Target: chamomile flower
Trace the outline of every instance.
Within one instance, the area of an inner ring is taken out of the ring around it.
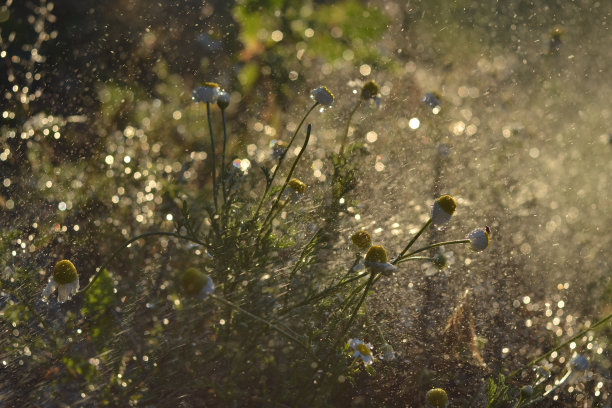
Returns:
[[[296,178],[293,178],[288,181],[288,186],[296,192],[300,194],[304,194],[306,189],[306,184],[304,183],[300,180]]]
[[[364,265],[369,268],[374,272],[381,273],[385,275],[388,275],[397,270],[395,266],[389,263],[386,251],[384,247],[375,245],[376,246],[371,246],[366,255]]]
[[[361,359],[365,365],[370,365],[373,363],[374,359],[371,349],[372,349],[372,345],[357,339],[349,339],[349,346],[353,351],[352,356],[356,358]]]
[[[588,359],[583,355],[578,354],[573,358],[570,360],[569,365],[571,370],[578,371],[585,371],[588,369],[589,365]]]
[[[333,104],[334,100],[334,96],[328,88],[324,86],[322,86],[313,90],[312,90],[310,94],[310,98],[316,102],[324,107],[331,108]]]
[[[432,276],[441,271],[448,270],[454,262],[454,251],[445,251],[441,248],[440,251],[432,257],[432,262],[427,262],[422,265],[422,268],[426,276]]]
[[[432,224],[437,227],[441,227],[449,222],[456,209],[456,203],[454,199],[449,195],[444,195],[435,200],[432,209],[432,217],[431,215]]]
[[[489,231],[490,233],[489,227],[480,228],[476,229],[469,233],[467,237],[470,241],[470,246],[472,250],[477,252],[485,250],[489,244]]]
[[[213,82],[205,82],[203,85],[197,88],[193,91],[192,98],[196,103],[215,103],[219,95],[219,85]]]
[[[47,301],[52,292],[57,288],[58,292],[58,302],[62,303],[70,299],[75,294],[76,294],[79,288],[79,280],[77,271],[74,265],[68,260],[62,260],[57,262],[55,266],[51,277],[50,277],[47,285],[43,291],[42,296],[43,300]]]
[[[370,248],[372,244],[372,240],[370,234],[363,230],[361,230],[354,233],[351,237],[351,241],[356,249],[359,251],[366,251]]]
[[[210,294],[214,293],[215,286],[210,276],[203,273],[198,269],[194,267],[187,268],[182,276],[182,285],[186,294],[190,296],[197,296],[203,299],[207,298]]]
[[[372,100],[376,103],[377,107],[380,107],[381,100],[380,97],[380,88],[378,84],[373,80],[368,80],[363,86],[361,92],[361,99],[365,101]]]
[[[436,388],[428,391],[426,397],[427,403],[431,406],[438,408],[445,408],[448,404],[448,396],[445,390],[440,388]]]

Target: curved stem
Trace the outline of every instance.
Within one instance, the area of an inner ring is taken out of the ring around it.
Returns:
[[[425,260],[433,262],[434,260],[435,259],[430,257],[424,256],[413,256],[409,257],[406,257],[397,262],[397,264],[399,264],[412,260]]]
[[[115,250],[112,254],[100,267],[96,268],[96,272],[87,285],[76,293],[75,296],[83,293],[90,289],[102,273],[110,263],[114,259],[118,256],[120,252],[134,242],[138,240],[152,236],[169,236],[185,240],[196,243],[205,247],[205,243],[196,239],[185,236],[172,232],[155,231],[141,234],[128,240]]]
[[[339,152],[339,156],[343,156],[345,146],[348,136],[351,121],[354,114],[360,106],[363,100],[360,98],[358,102],[351,111],[348,118],[345,131],[340,146]]]
[[[272,185],[278,171],[286,155],[289,150],[302,126],[306,119],[309,115],[315,108],[319,104],[316,101],[313,106],[309,109],[300,122],[297,127],[285,151],[281,156],[275,169],[270,179],[266,184],[266,187],[256,210],[253,217],[253,220],[257,218],[269,190]]]
[[[281,189],[277,196],[275,201],[263,222],[260,231],[264,229],[267,222],[272,220],[271,216],[278,204],[282,195],[285,190],[301,157],[305,151],[309,141],[311,132],[311,125],[309,124],[307,128],[307,132],[305,140],[302,148],[295,159],[291,168]]]
[[[470,239],[463,239],[461,240],[457,240],[440,242],[426,246],[417,250],[413,251],[402,258],[400,260],[406,259],[410,257],[415,254],[431,249],[437,247],[456,244],[463,244],[470,243]]]
[[[215,143],[211,117],[210,108],[210,103],[206,102],[207,115],[208,123],[211,142],[212,166],[213,190],[213,195],[215,208],[215,212],[218,212],[217,188],[216,171],[216,164]]]
[[[407,245],[402,251],[391,263],[391,264],[395,265],[410,248],[422,234],[431,223],[432,219],[430,218],[421,228],[417,233],[410,241]]]
[[[593,330],[602,325],[611,319],[612,319],[612,312],[590,327],[582,331],[560,345],[552,349],[540,356],[533,360],[529,363],[508,375],[507,377],[508,379],[512,378],[523,371],[533,366],[553,353],[567,346],[572,342],[588,333],[589,331]]]

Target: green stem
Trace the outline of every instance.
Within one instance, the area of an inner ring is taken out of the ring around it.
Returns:
[[[221,178],[222,185],[223,201],[225,205],[226,199],[227,194],[226,189],[226,175],[225,158],[226,154],[227,132],[227,126],[226,122],[225,109],[221,109],[223,125],[223,132],[224,136],[223,141],[222,157]]]
[[[363,100],[360,98],[358,102],[351,111],[348,118],[345,131],[340,146],[339,152],[339,156],[343,156],[345,146],[348,136],[351,121],[354,114],[360,106]]]
[[[144,233],[132,238],[125,242],[112,253],[112,254],[100,267],[96,268],[96,272],[89,282],[86,287],[78,291],[75,296],[83,293],[90,289],[102,273],[114,258],[118,256],[120,252],[134,242],[138,240],[152,236],[169,236],[185,240],[196,243],[203,246],[206,246],[206,244],[196,239],[185,236],[172,232],[155,231],[151,232]]]
[[[303,145],[295,160],[294,161],[292,166],[280,191],[277,196],[275,201],[263,222],[260,231],[264,229],[267,222],[272,220],[271,216],[276,207],[277,207],[282,195],[286,188],[300,159],[305,151],[309,141],[311,132],[311,127],[310,123],[307,127],[307,132],[305,140]]]
[[[211,294],[210,297],[215,300],[226,305],[231,307],[240,312],[250,317],[255,320],[260,322],[266,325],[272,329],[280,333],[300,346],[306,350],[313,357],[318,360],[309,347],[298,338],[298,334],[294,332],[290,329],[286,327],[281,327],[260,317],[221,297]]]
[[[353,323],[356,317],[361,306],[365,300],[371,287],[372,287],[374,281],[375,275],[374,273],[371,273],[368,281],[367,282],[362,295],[354,309],[349,320],[338,339],[340,340],[343,339]]]
[[[507,376],[508,379],[512,378],[523,371],[533,366],[553,353],[567,346],[572,342],[588,333],[589,331],[594,330],[608,321],[612,318],[612,313],[608,314],[608,315],[601,319],[592,326],[582,331],[560,345],[552,349],[546,353],[533,360],[528,364],[513,372]]]
[[[443,246],[457,244],[463,244],[470,243],[470,239],[461,239],[463,240],[458,240],[439,242],[434,244],[428,245],[424,247],[414,251],[406,255],[402,258],[401,257],[400,261],[406,259],[407,259],[413,255],[433,248]]]
[[[278,171],[286,155],[289,150],[302,126],[306,119],[309,115],[315,108],[319,104],[316,101],[313,106],[309,109],[300,122],[297,127],[285,151],[281,156],[275,169],[270,179],[266,184],[266,187],[256,210],[252,219],[255,220],[259,215],[261,208],[269,190],[272,185]]]
[[[216,171],[216,161],[214,133],[213,132],[211,115],[210,110],[210,103],[206,102],[207,115],[208,123],[211,142],[212,166],[213,190],[214,203],[215,207],[215,212],[218,212],[217,188]]]
[[[432,219],[430,218],[422,227],[402,251],[391,263],[391,264],[395,265],[410,248],[422,234],[431,223]]]

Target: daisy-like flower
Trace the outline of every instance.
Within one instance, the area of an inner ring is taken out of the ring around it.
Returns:
[[[203,299],[207,298],[210,294],[214,293],[215,287],[211,277],[203,273],[198,269],[194,267],[190,267],[182,274],[182,283],[185,293],[190,296],[197,296]]]
[[[448,396],[445,390],[440,388],[435,388],[427,391],[426,397],[427,403],[431,406],[438,408],[443,408],[447,407],[448,403]]]
[[[389,263],[386,251],[384,247],[375,245],[370,247],[365,257],[365,266],[375,272],[381,273],[385,275],[388,275],[397,270],[395,266]]]
[[[578,371],[585,371],[588,369],[589,365],[588,359],[584,356],[579,354],[570,360],[569,365],[571,370]]]
[[[477,252],[485,250],[489,244],[489,234],[490,232],[489,227],[485,226],[484,228],[480,228],[476,229],[469,233],[467,237],[470,241],[470,246],[472,250]]]
[[[294,191],[300,194],[304,194],[306,189],[306,184],[304,183],[300,180],[296,178],[293,178],[288,181],[288,186],[292,188]]]
[[[431,219],[434,226],[439,227],[443,226],[449,222],[456,209],[456,203],[454,199],[449,195],[444,195],[435,200],[432,209],[432,214]]]
[[[365,365],[370,365],[373,363],[374,359],[371,349],[372,349],[372,345],[357,339],[349,339],[349,345],[353,351],[352,357],[361,359]]]
[[[370,248],[372,244],[372,240],[370,234],[363,230],[361,230],[356,232],[351,236],[351,240],[354,246],[360,251],[365,251]]]
[[[454,251],[444,251],[442,248],[438,253],[434,255],[431,262],[427,262],[422,265],[422,268],[426,276],[432,276],[440,271],[448,269],[454,262]]]
[[[225,109],[229,106],[230,102],[230,94],[224,90],[220,89],[218,92],[217,101],[217,105],[218,105],[220,109],[224,110]]]
[[[363,86],[361,92],[361,98],[365,101],[370,100],[374,100],[378,107],[380,107],[380,88],[378,84],[373,80],[368,80]]]
[[[55,266],[51,277],[50,277],[47,285],[43,291],[42,297],[45,302],[57,287],[58,293],[58,302],[63,303],[71,298],[79,290],[79,280],[77,271],[74,265],[68,260],[62,260],[57,262]]]
[[[219,93],[219,84],[212,82],[205,82],[203,85],[197,88],[193,91],[192,98],[196,103],[216,103]]]
[[[310,98],[316,102],[324,107],[331,108],[333,104],[334,100],[334,95],[326,86],[322,86],[313,90],[312,90],[310,94]]]

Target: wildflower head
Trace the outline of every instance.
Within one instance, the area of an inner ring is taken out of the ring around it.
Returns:
[[[201,102],[206,103],[216,103],[219,93],[219,84],[212,82],[205,82],[203,85],[197,88],[193,91],[192,98],[197,104]]]
[[[270,146],[272,149],[272,157],[275,159],[279,159],[285,155],[287,151],[288,145],[287,143],[281,140],[272,140],[274,141],[270,142]]]
[[[456,209],[456,203],[454,199],[449,195],[444,195],[435,200],[432,210],[432,223],[436,226],[443,226],[449,222]]]
[[[378,106],[380,106],[380,88],[378,84],[373,80],[368,80],[363,86],[361,92],[361,99],[365,101],[370,99],[375,101]]]
[[[374,272],[381,273],[385,275],[388,275],[398,269],[393,265],[388,263],[388,259],[386,251],[382,246],[374,245],[376,246],[371,246],[366,254],[364,263],[366,267],[370,268]]]
[[[365,365],[372,365],[374,358],[371,351],[372,347],[371,344],[362,341],[357,339],[349,339],[349,346],[353,352],[352,356],[359,359],[363,361]]]
[[[296,178],[293,178],[288,181],[288,186],[292,188],[295,191],[300,194],[304,194],[306,189],[306,185],[303,182]]]
[[[448,398],[447,394],[445,390],[440,388],[435,388],[427,391],[426,397],[427,403],[431,406],[438,408],[445,408],[448,404]]]
[[[551,38],[559,41],[564,33],[564,31],[563,27],[559,26],[555,26],[550,32],[550,36]]]
[[[470,246],[472,250],[477,252],[485,250],[489,244],[489,228],[485,226],[484,228],[478,228],[469,233],[467,237],[470,242]]]
[[[363,230],[361,230],[356,232],[351,236],[351,240],[355,247],[361,251],[366,251],[371,247],[372,241],[370,234]],[[384,252],[384,247],[383,250]]]
[[[572,370],[577,371],[585,371],[588,369],[589,365],[588,359],[584,356],[579,354],[570,360],[569,365]]]
[[[320,87],[315,89],[311,91],[310,95],[311,99],[319,104],[328,107],[332,107],[334,100],[334,96],[332,92],[325,86]]]
[[[214,292],[214,284],[211,278],[203,273],[198,269],[194,267],[190,267],[183,272],[182,279],[182,283],[185,293],[190,296],[197,296],[205,298]]]
[[[43,300],[47,300],[52,292],[57,288],[58,290],[58,302],[62,303],[70,299],[79,290],[79,280],[77,271],[74,265],[68,260],[60,260],[55,266],[52,274],[42,294]]]
[[[217,98],[217,104],[221,110],[225,109],[229,106],[230,102],[230,97],[229,93],[223,90],[219,90]]]

